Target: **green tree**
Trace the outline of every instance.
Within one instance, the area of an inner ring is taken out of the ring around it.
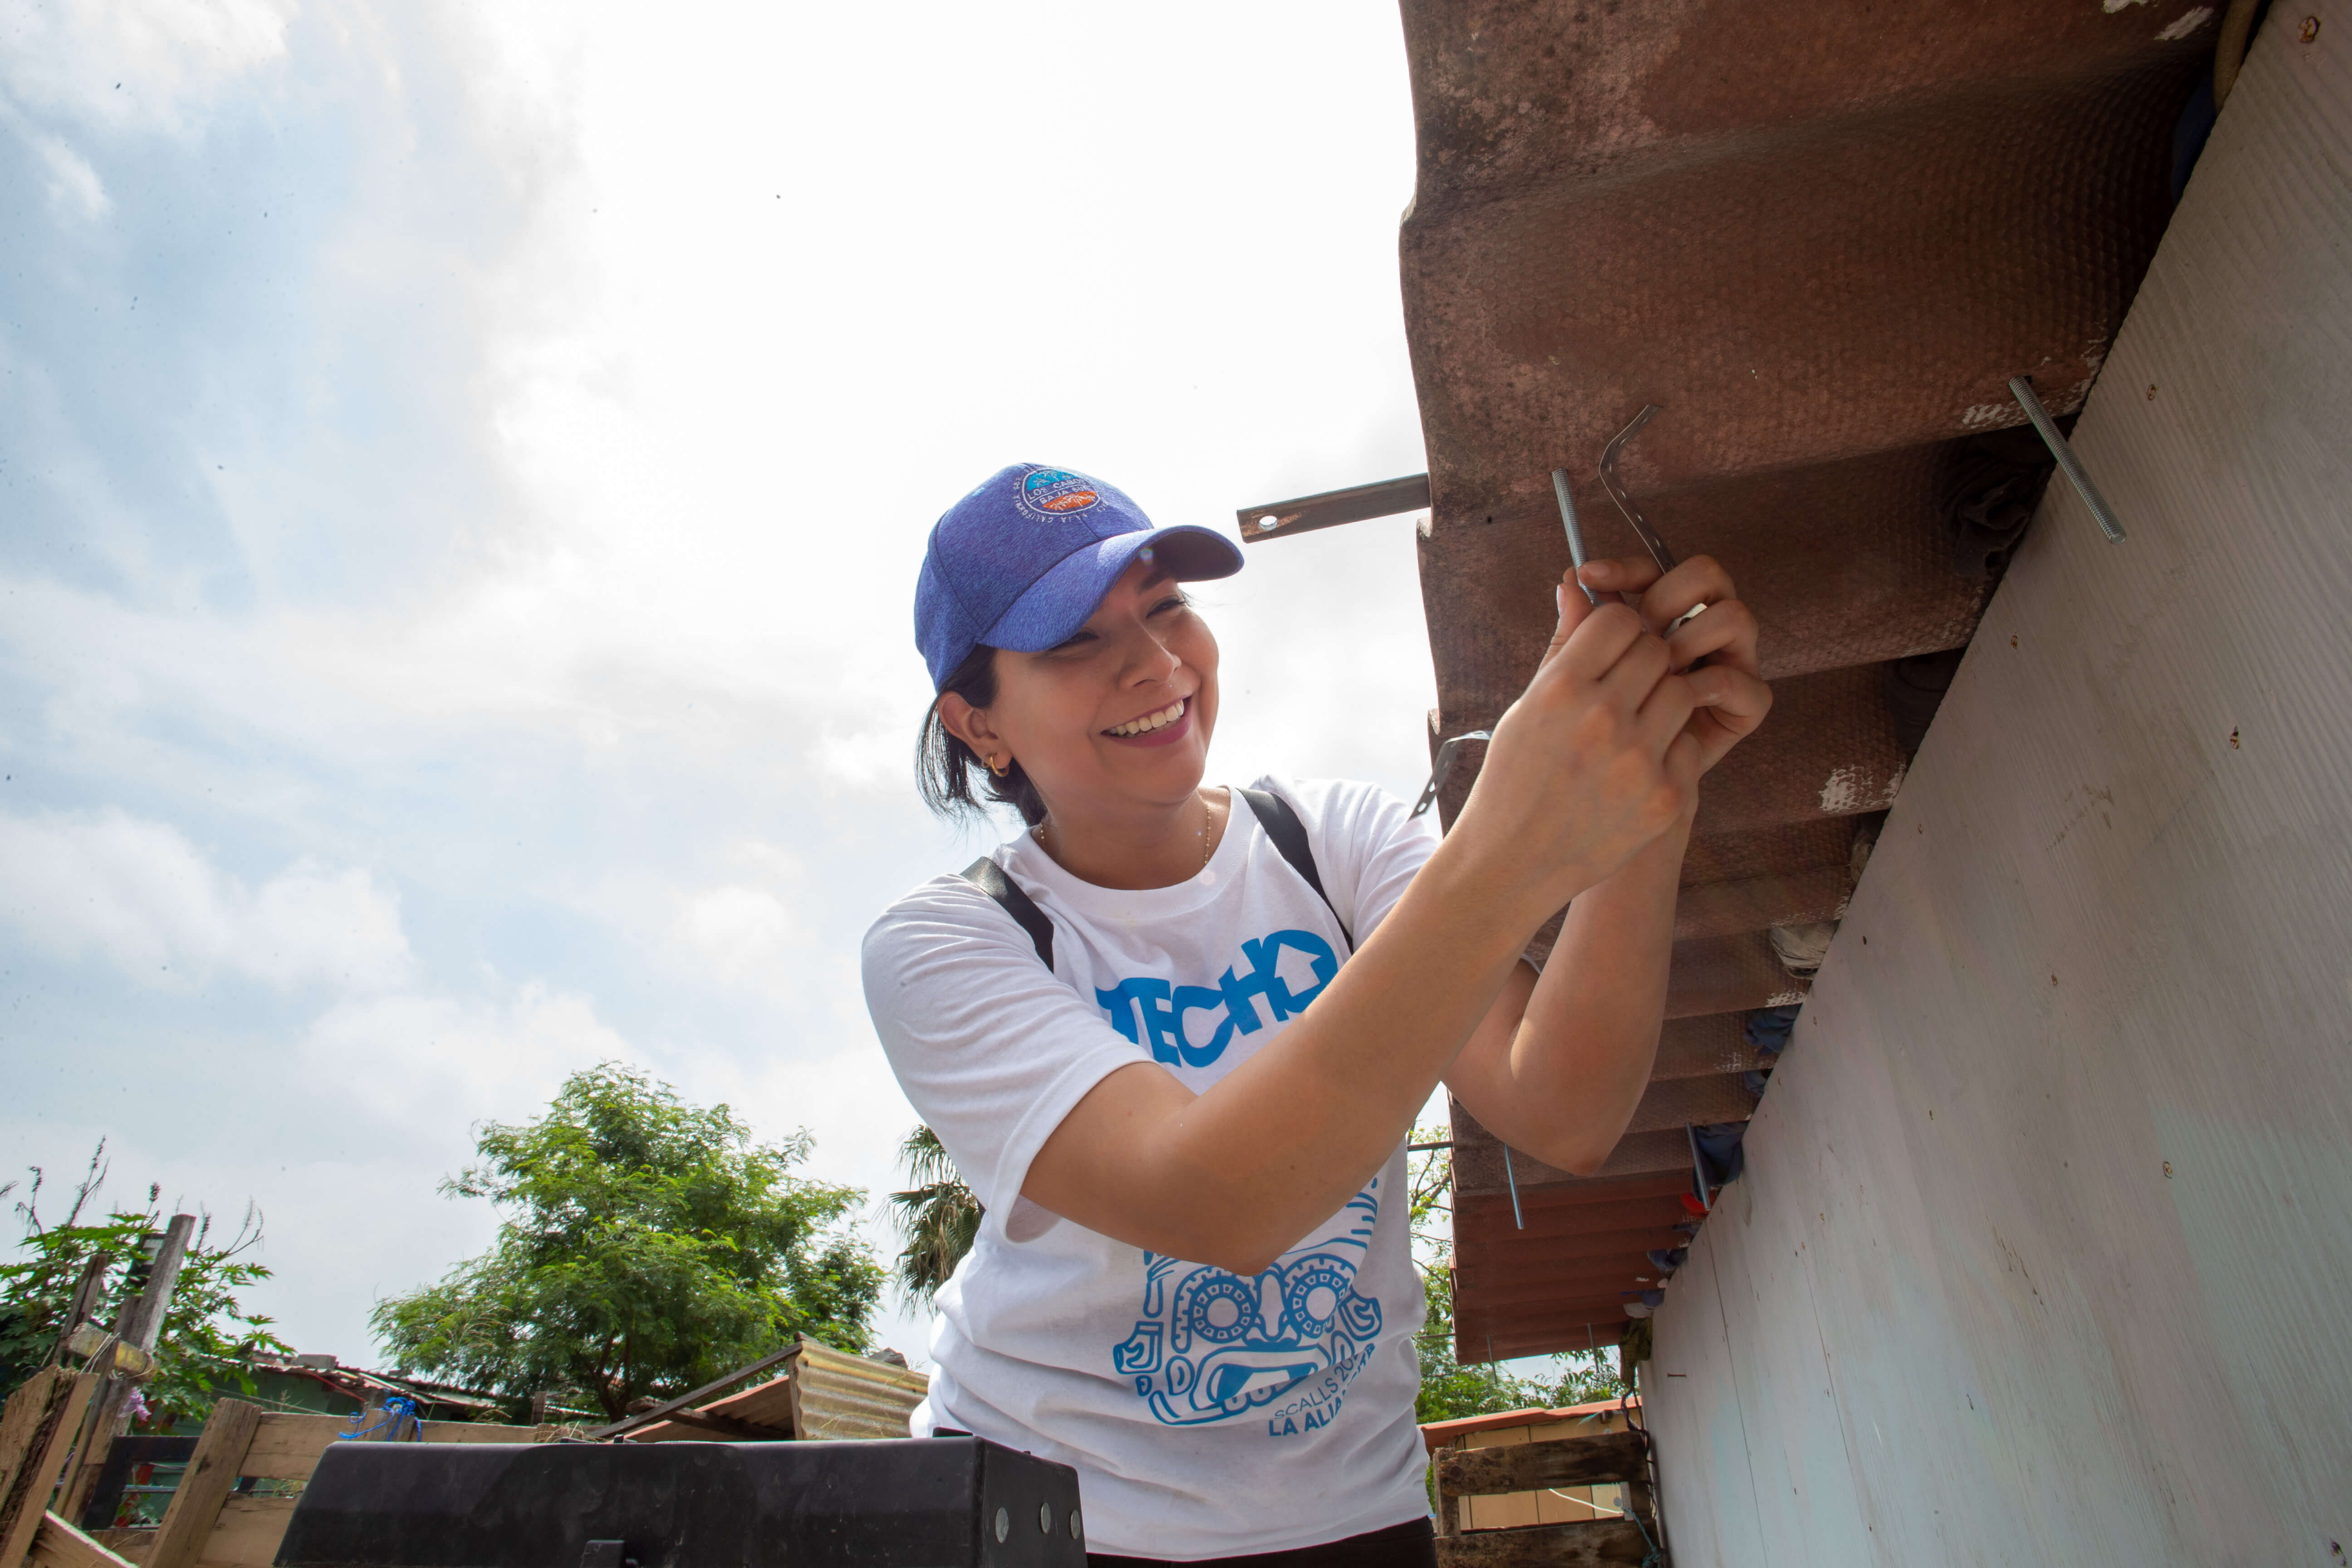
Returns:
[[[502,1212],[495,1244],[433,1285],[378,1302],[372,1322],[397,1366],[521,1398],[543,1389],[589,1397],[615,1420],[640,1396],[670,1397],[809,1335],[846,1352],[864,1352],[883,1276],[866,1246],[837,1227],[865,1194],[792,1174],[813,1147],[807,1132],[761,1144],[725,1104],[703,1109],[683,1103],[669,1086],[609,1062],[569,1078],[543,1116],[519,1125],[487,1123],[477,1134],[478,1161],[441,1187],[449,1197],[487,1198]]]
[[[899,1160],[914,1186],[890,1194],[895,1222],[905,1240],[892,1275],[905,1300],[927,1306],[972,1246],[985,1210],[966,1184],[933,1130],[919,1123],[900,1144]]]
[[[103,1328],[125,1304],[142,1238],[163,1226],[158,1186],[150,1185],[144,1210],[118,1209],[84,1223],[109,1171],[103,1141],[94,1152],[62,1220],[47,1224],[38,1212],[44,1171],[31,1166],[31,1185],[14,1209],[23,1231],[16,1261],[0,1267],[0,1395],[11,1391],[57,1353],[73,1298],[93,1259],[103,1257],[89,1316]],[[269,1331],[272,1319],[243,1309],[236,1292],[269,1278],[271,1270],[248,1256],[262,1241],[262,1215],[249,1204],[238,1230],[224,1243],[213,1240],[213,1216],[201,1212],[157,1340],[158,1371],[141,1386],[151,1426],[205,1413],[220,1392],[254,1392],[250,1363],[257,1356],[291,1354],[291,1347]],[[16,1190],[13,1181],[0,1187],[0,1197]]]
[[[1411,1207],[1414,1248],[1423,1272],[1427,1314],[1418,1342],[1423,1374],[1415,1417],[1421,1424],[1530,1407],[1556,1408],[1617,1396],[1625,1390],[1607,1350],[1553,1357],[1547,1367],[1532,1376],[1506,1371],[1499,1363],[1465,1363],[1455,1357],[1449,1202],[1451,1163],[1444,1149],[1415,1155],[1412,1168]],[[1451,1136],[1444,1128],[1415,1129],[1412,1142],[1441,1142]]]

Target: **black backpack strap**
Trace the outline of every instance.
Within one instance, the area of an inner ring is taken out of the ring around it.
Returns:
[[[1053,968],[1054,929],[1049,919],[1032,899],[1008,878],[992,859],[982,857],[960,875],[995,901],[1030,936],[1038,956],[1050,972]]]
[[[1304,825],[1287,801],[1269,792],[1237,787],[1235,792],[1245,801],[1280,855],[1330,909],[1352,953],[1354,946],[1353,935],[1322,885]]]

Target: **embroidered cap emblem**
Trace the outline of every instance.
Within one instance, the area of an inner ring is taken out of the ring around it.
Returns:
[[[1023,482],[1022,500],[1026,507],[1053,515],[1064,515],[1086,510],[1097,505],[1100,498],[1091,480],[1064,470],[1038,469],[1027,474]]]

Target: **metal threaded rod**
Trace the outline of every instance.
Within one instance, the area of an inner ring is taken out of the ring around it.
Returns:
[[[2126,537],[2125,530],[2025,377],[2011,377],[2008,385],[2059,466],[2086,504],[2101,531],[2111,542],[2123,542]]]
[[[1579,574],[1577,581],[1591,604],[1597,607],[1602,603],[1600,595],[1581,582],[1580,571],[1587,560],[1587,553],[1570,489],[1567,470],[1556,468],[1550,473],[1573,563]]]

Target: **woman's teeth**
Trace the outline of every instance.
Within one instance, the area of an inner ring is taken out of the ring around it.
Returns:
[[[1186,710],[1186,700],[1181,700],[1169,707],[1109,730],[1106,732],[1116,737],[1129,737],[1154,731],[1175,721],[1182,717]]]

